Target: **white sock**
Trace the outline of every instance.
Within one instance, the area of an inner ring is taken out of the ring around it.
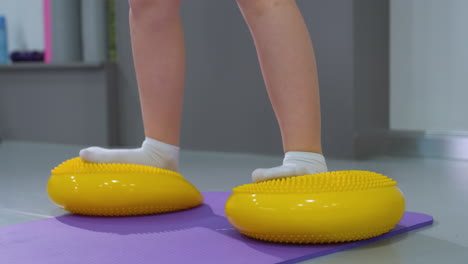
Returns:
[[[252,178],[253,182],[258,182],[272,179],[296,176],[312,174],[326,172],[328,171],[324,156],[321,154],[310,152],[290,151],[285,154],[282,166],[275,167],[266,169],[265,168],[261,168],[254,170],[252,174]]]
[[[180,147],[172,145],[150,138],[146,137],[142,144],[142,148],[132,149],[108,149],[97,147],[89,147],[80,151],[80,156],[84,161],[99,163],[126,163],[151,166],[170,170],[178,172],[179,160],[179,153]]]

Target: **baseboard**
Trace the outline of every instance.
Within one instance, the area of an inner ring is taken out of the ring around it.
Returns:
[[[413,131],[391,131],[388,133],[385,151],[386,154],[395,155],[401,155],[421,157],[425,157],[444,158],[468,160],[468,132],[435,132]]]

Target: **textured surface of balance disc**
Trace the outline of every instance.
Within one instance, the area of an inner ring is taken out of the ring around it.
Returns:
[[[125,216],[161,213],[188,209],[199,205],[203,202],[203,198],[199,191],[180,174],[176,172],[159,168],[141,165],[109,163],[88,163],[77,157],[64,162],[52,170],[47,188],[49,196],[54,203],[64,209],[77,214],[104,216]]]
[[[228,220],[237,230],[245,235],[258,239],[267,241],[289,243],[327,243],[342,242],[366,239],[380,235],[389,231],[396,226],[404,214],[405,200],[395,181],[383,175],[367,171],[337,171],[331,172],[278,179],[244,185],[234,188],[233,192],[226,203],[225,209]]]

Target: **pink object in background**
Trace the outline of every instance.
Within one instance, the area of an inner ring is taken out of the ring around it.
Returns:
[[[45,40],[44,46],[45,50],[44,51],[44,63],[48,63],[52,62],[52,42],[51,21],[51,15],[50,0],[43,0],[43,7],[44,27],[44,42]]]

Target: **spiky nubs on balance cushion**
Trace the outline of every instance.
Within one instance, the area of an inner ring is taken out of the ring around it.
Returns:
[[[203,202],[203,198],[199,191],[180,174],[173,171],[142,165],[107,163],[88,163],[77,157],[64,162],[52,170],[48,185],[49,196],[54,203],[64,209],[77,214],[107,216],[121,216],[151,214],[182,210],[198,206]]]
[[[325,243],[342,242],[365,239],[377,236],[387,232],[394,228],[403,216],[405,208],[405,199],[396,182],[389,178],[377,173],[365,171],[337,171],[324,173],[293,177],[243,185],[233,189],[233,193],[229,198],[225,207],[227,218],[234,227],[243,234],[260,240],[289,243]]]

